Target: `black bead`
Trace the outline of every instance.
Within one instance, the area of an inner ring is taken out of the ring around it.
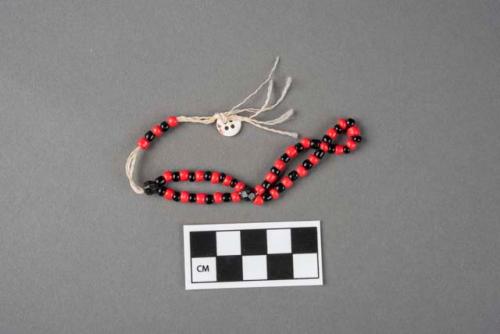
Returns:
[[[174,171],[173,173],[172,171],[172,179],[174,182],[178,182],[180,179],[180,175],[178,171]]]
[[[278,176],[280,175],[280,170],[273,166],[270,171],[274,174]]]
[[[223,193],[222,198],[223,201],[226,202],[230,202],[232,198],[231,197],[231,193]]]
[[[143,186],[144,192],[147,195],[151,195],[155,193],[158,189],[159,186],[157,185],[155,181],[146,181]]]
[[[207,181],[210,181],[211,180],[212,172],[210,171],[205,171],[204,175],[204,179]]]
[[[298,173],[295,171],[291,171],[288,175],[289,178],[293,181],[297,180],[299,177]]]
[[[346,121],[348,127],[353,127],[351,126],[355,125],[355,120],[351,118],[348,118]]]
[[[295,148],[296,148],[298,152],[302,152],[304,150],[304,146],[300,143],[296,143],[298,144],[295,144]]]
[[[330,144],[328,148],[328,153],[332,154],[335,153],[335,149],[336,145],[335,143],[331,144]]]
[[[160,127],[163,132],[164,132],[168,131],[169,127],[168,123],[165,121],[164,121],[160,123]]]
[[[147,131],[144,136],[147,141],[150,142],[155,138],[155,136],[152,131]]]
[[[314,154],[317,158],[322,159],[324,157],[325,153],[324,151],[320,150],[316,150],[314,153]]]
[[[214,202],[214,198],[212,194],[207,194],[205,197],[205,203],[209,205],[209,204],[213,204]]]
[[[166,191],[166,187],[160,186],[157,191],[157,194],[163,197]]]
[[[346,146],[343,147],[343,151],[345,154],[349,154],[350,153],[350,149]]]
[[[340,126],[340,124],[339,126],[338,124],[334,126],[335,131],[340,134],[340,132],[341,134],[343,130],[342,129]]]
[[[165,184],[166,182],[165,178],[163,176],[159,176],[159,177],[155,179],[156,184],[160,186]]]
[[[192,203],[196,202],[196,193],[189,193],[188,201]]]
[[[195,173],[193,172],[189,172],[188,176],[188,180],[191,182],[194,182],[196,179]]]
[[[310,144],[311,148],[316,149],[318,149],[320,146],[321,141],[317,139],[312,139],[310,142]]]
[[[273,198],[271,194],[267,193],[266,193],[262,196],[263,198],[263,200],[267,202],[267,201],[271,201]]]
[[[312,162],[310,160],[306,159],[307,160],[304,160],[302,164],[304,168],[308,170],[312,168],[313,166]]]
[[[236,185],[239,181],[240,180],[233,178],[235,179],[232,179],[230,183],[230,187],[235,187]]]
[[[177,202],[180,201],[180,193],[176,191],[175,191],[172,197],[173,200]]]
[[[219,181],[221,184],[224,180],[226,176],[226,174],[224,173],[220,173],[219,177]]]
[[[271,187],[271,183],[270,183],[267,181],[263,181],[261,185],[262,185],[263,188],[267,190]]]
[[[289,158],[288,154],[285,153],[279,158],[286,163],[290,161],[290,156]]]
[[[283,185],[284,184],[280,182],[278,183],[273,187],[280,193],[281,193],[285,191],[286,189],[287,188]]]
[[[254,200],[256,196],[255,192],[252,188],[248,187],[247,187],[239,193],[241,198],[246,201],[252,201]]]
[[[322,141],[327,143],[330,144],[331,144],[333,140],[332,139],[330,136],[326,135],[324,135],[322,139]]]
[[[360,136],[356,136],[352,137],[352,140],[359,143],[360,142],[362,141],[362,137]]]

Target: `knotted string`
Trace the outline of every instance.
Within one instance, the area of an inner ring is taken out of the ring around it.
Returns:
[[[274,119],[265,121],[256,119],[262,113],[273,110],[283,101],[287,94],[292,82],[292,77],[287,77],[285,85],[281,92],[280,96],[274,103],[270,105],[274,84],[272,78],[279,62],[279,57],[277,57],[269,74],[265,80],[249,95],[239,103],[227,111],[213,114],[212,116],[177,116],[177,120],[180,122],[206,124],[211,124],[220,119],[224,124],[231,120],[245,122],[266,131],[297,138],[298,134],[294,132],[290,132],[272,128],[272,126],[283,123],[291,117],[294,113],[293,109],[288,110],[280,116]],[[144,189],[135,182],[135,168],[142,152],[141,147],[136,147],[130,154],[127,159],[125,167],[127,177],[133,191],[138,194],[144,194]],[[264,104],[259,108],[252,108],[250,107],[240,108],[245,104],[253,97],[259,93],[266,84],[267,86],[267,94]]]
[[[229,120],[245,122],[267,131],[296,138],[298,137],[298,133],[274,129],[272,126],[283,123],[293,115],[294,111],[291,109],[275,119],[264,121],[256,118],[261,114],[274,109],[283,101],[287,94],[292,82],[292,77],[287,77],[285,85],[280,96],[274,103],[270,105],[274,84],[272,78],[279,62],[279,57],[277,57],[273,66],[268,76],[252,93],[239,103],[227,111],[214,114],[210,116],[177,116],[178,122],[184,122],[204,124],[211,124],[219,120],[226,124]],[[259,108],[254,108],[250,107],[240,108],[245,104],[253,97],[259,93],[265,86],[267,84],[267,94],[264,104]],[[245,113],[247,115],[241,115]]]

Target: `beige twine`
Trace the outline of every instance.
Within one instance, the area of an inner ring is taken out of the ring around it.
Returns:
[[[272,126],[283,123],[291,117],[294,113],[293,108],[287,111],[277,118],[265,121],[256,119],[256,117],[263,113],[274,109],[283,101],[287,94],[292,82],[292,77],[287,77],[285,85],[281,92],[280,96],[273,104],[269,105],[272,96],[273,88],[273,82],[272,77],[280,60],[277,56],[274,64],[267,78],[249,95],[242,101],[227,111],[213,114],[212,116],[177,116],[178,122],[205,124],[211,124],[220,119],[224,124],[230,120],[245,122],[266,131],[297,138],[298,133],[285,131],[272,128]],[[144,194],[144,189],[134,181],[136,164],[139,159],[142,149],[136,147],[130,154],[126,162],[126,175],[133,191],[138,194]],[[264,104],[259,108],[252,108],[250,107],[240,108],[253,97],[260,92],[267,83],[267,94]],[[243,115],[245,113],[248,115]]]

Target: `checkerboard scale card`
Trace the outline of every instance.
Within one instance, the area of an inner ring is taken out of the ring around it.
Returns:
[[[323,285],[320,221],[301,221],[299,222],[282,222],[226,224],[184,225],[185,283],[187,290],[256,287]]]

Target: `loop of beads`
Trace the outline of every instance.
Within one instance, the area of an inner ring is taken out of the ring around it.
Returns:
[[[183,203],[212,204],[218,204],[224,202],[236,202],[240,200],[240,192],[247,187],[244,183],[233,177],[224,173],[215,171],[204,171],[200,170],[194,171],[183,170],[179,171],[166,171],[160,176],[153,181],[146,181],[144,185],[145,193],[149,195],[156,193],[168,200],[179,201]],[[224,193],[216,192],[212,194],[196,193],[190,193],[186,191],[177,191],[167,187],[167,184],[173,182],[183,182],[181,181],[198,182],[208,181],[214,184],[221,184],[228,187],[234,188],[234,192],[228,192]]]
[[[187,170],[175,171],[166,171],[154,180],[146,181],[144,185],[144,191],[147,195],[158,194],[165,199],[185,203],[210,204],[218,204],[224,202],[237,202],[243,200],[252,202],[256,205],[261,205],[265,202],[279,199],[282,193],[293,186],[298,180],[307,176],[312,168],[316,166],[322,161],[326,154],[342,155],[351,153],[357,149],[358,144],[362,141],[361,132],[355,121],[351,118],[345,119],[340,118],[334,126],[328,129],[321,139],[302,138],[297,144],[287,147],[286,151],[274,163],[261,184],[251,187],[231,176],[221,172],[213,171],[191,171]],[[213,184],[220,184],[233,188],[233,192],[216,192],[212,194],[192,193],[185,191],[177,191],[167,186],[173,182],[182,182],[180,181],[197,182],[209,181]],[[161,136],[170,129],[176,127],[179,123],[175,116],[170,116],[167,120],[155,125],[138,140],[137,145],[143,150],[147,150],[154,139]],[[285,175],[287,164],[305,150],[314,150],[300,165]],[[346,139],[343,145],[339,142],[341,135],[345,135]]]

